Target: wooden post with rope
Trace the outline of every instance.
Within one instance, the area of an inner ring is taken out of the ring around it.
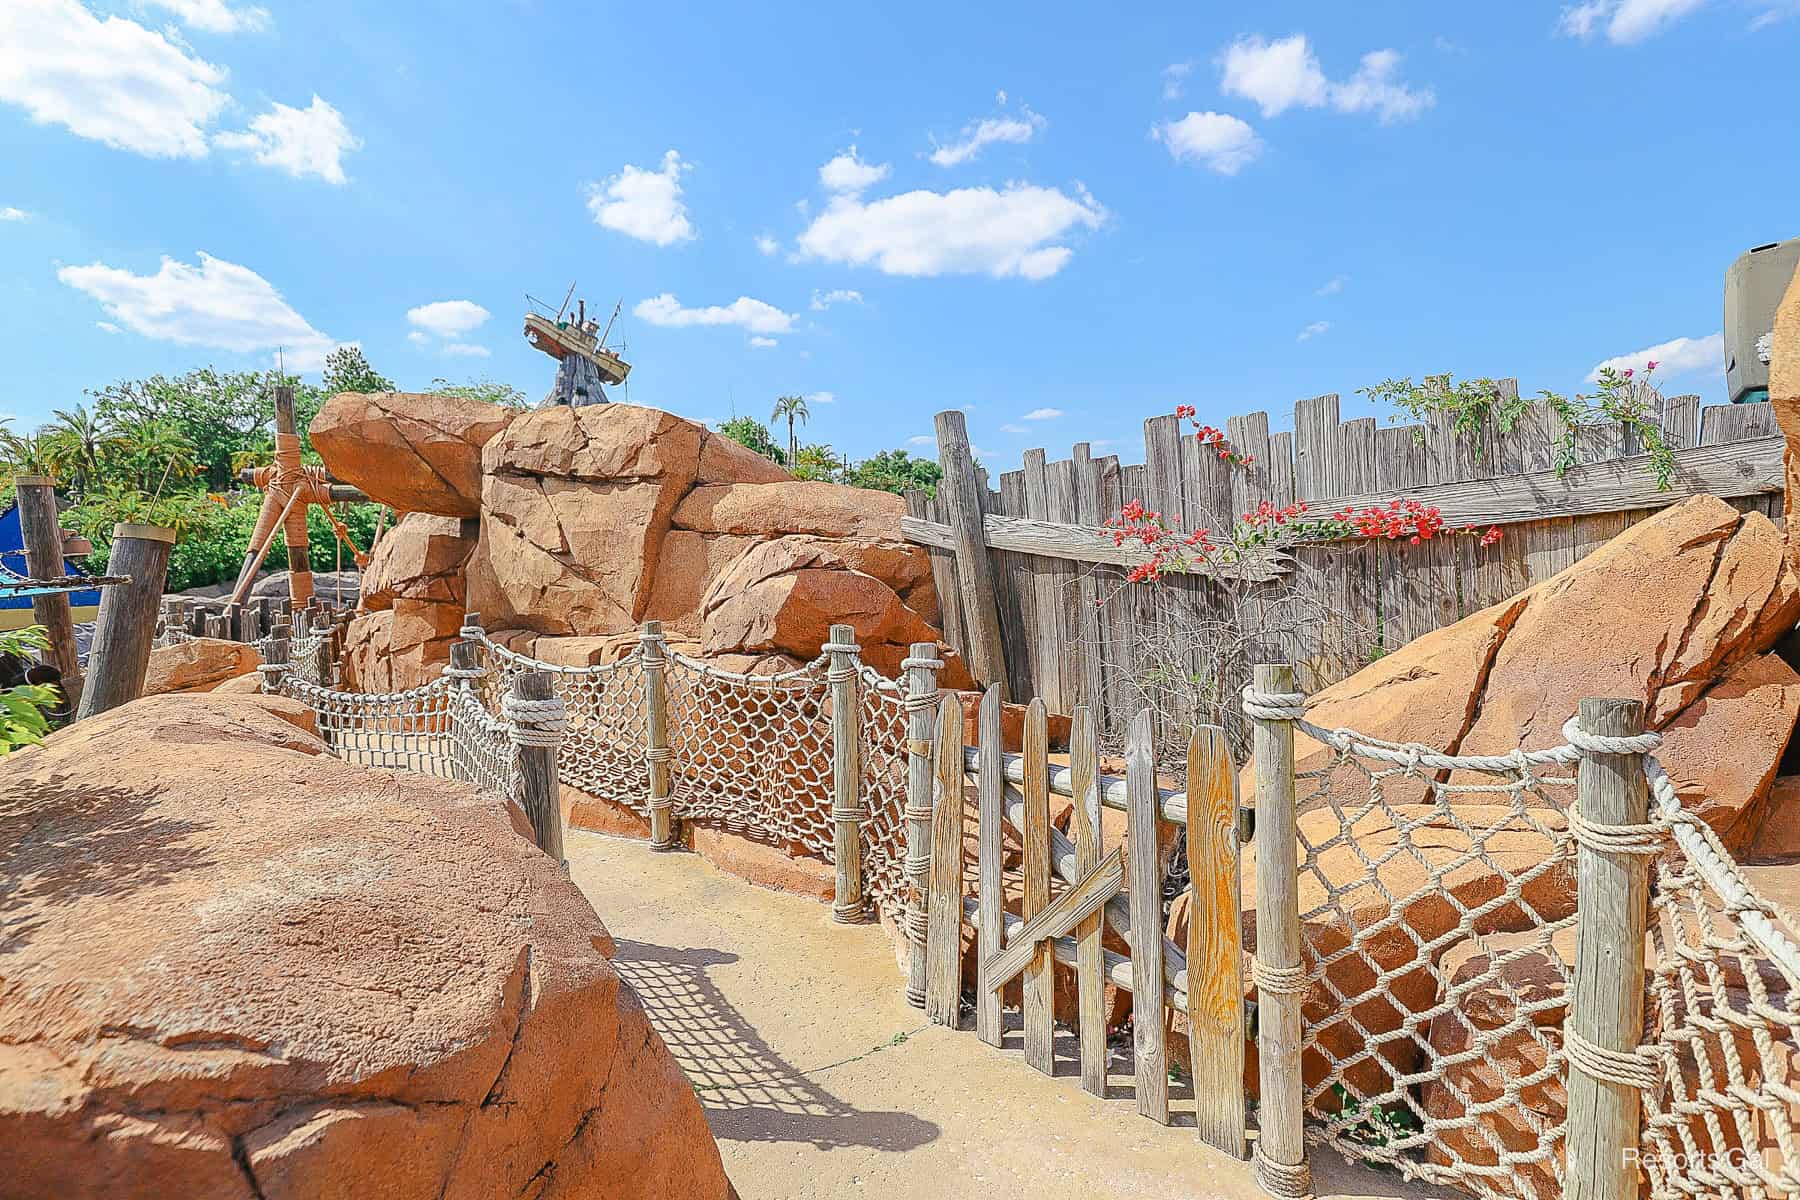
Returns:
[[[62,533],[55,494],[55,481],[49,477],[20,475],[15,482],[27,576],[44,580],[61,579],[65,573]],[[69,709],[79,706],[82,683],[69,594],[60,592],[32,596],[33,621],[43,628],[49,640],[49,662],[61,674],[60,686]]]

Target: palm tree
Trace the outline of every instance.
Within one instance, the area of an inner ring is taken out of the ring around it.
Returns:
[[[73,411],[53,410],[55,420],[39,433],[58,475],[68,479],[78,493],[85,493],[100,472],[102,454],[115,439],[111,431],[82,405],[76,405]]]
[[[797,395],[787,395],[778,398],[771,415],[772,422],[786,418],[789,436],[789,464],[796,463],[798,449],[795,428],[796,419],[803,425],[809,418],[810,414],[804,397]]]

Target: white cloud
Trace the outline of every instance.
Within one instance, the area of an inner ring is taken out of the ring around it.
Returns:
[[[682,173],[691,168],[673,148],[665,153],[660,169],[648,170],[629,164],[602,183],[588,186],[587,206],[595,222],[601,226],[662,247],[693,239],[697,233],[687,216],[679,180]]]
[[[1315,296],[1326,296],[1336,294],[1342,291],[1344,286],[1349,280],[1349,276],[1339,273],[1315,290]]]
[[[665,327],[716,326],[738,326],[753,334],[769,335],[791,333],[795,316],[765,302],[742,295],[730,305],[693,308],[684,308],[673,293],[663,293],[655,297],[642,300],[633,309],[634,315],[650,324]]]
[[[1055,275],[1074,254],[1066,245],[1053,244],[1078,227],[1097,228],[1106,220],[1106,211],[1082,188],[1072,197],[1055,188],[1013,183],[998,191],[988,187],[957,189],[943,193],[919,189],[866,203],[856,195],[837,195],[797,239],[800,257],[856,265],[870,265],[887,274],[911,276],[974,273],[1039,280]]]
[[[1220,174],[1233,175],[1260,155],[1264,144],[1249,124],[1234,116],[1215,112],[1191,112],[1178,121],[1158,123],[1152,130],[1152,136],[1164,143],[1177,161],[1195,161]]]
[[[198,267],[164,257],[155,275],[140,275],[101,263],[60,268],[58,279],[95,298],[113,321],[143,336],[184,345],[197,345],[237,352],[282,349],[287,366],[303,371],[316,370],[339,341],[316,329],[297,313],[271,284],[251,269],[199,252]]]
[[[864,304],[864,298],[859,291],[851,289],[834,289],[827,292],[813,291],[809,307],[814,311],[824,311],[835,304],[844,303]]]
[[[1040,421],[1058,419],[1065,415],[1063,410],[1051,407],[1041,407],[1032,410],[1023,415],[1022,419],[1028,421]]]
[[[151,6],[167,10],[189,27],[206,33],[229,34],[244,32],[263,32],[271,26],[271,18],[267,9],[255,6],[232,7],[226,0],[141,0]]]
[[[406,314],[407,320],[415,329],[447,339],[461,339],[487,321],[491,315],[484,307],[465,299],[432,302],[409,309]]]
[[[986,146],[999,143],[1022,144],[1030,142],[1047,124],[1044,118],[1023,105],[1019,116],[1003,115],[965,124],[956,142],[939,145],[933,140],[936,147],[929,157],[932,163],[948,168],[974,160]],[[1001,104],[1005,103],[1002,91]]]
[[[921,446],[928,445],[936,445],[936,440],[935,436],[929,435],[916,435],[907,439],[909,445]]]
[[[756,235],[755,244],[759,252],[765,256],[773,256],[779,251],[779,243],[777,239],[767,233]]]
[[[1028,428],[1021,425],[1008,423],[1001,426],[999,431],[1011,434],[1025,434],[1031,432]]]
[[[1297,336],[1297,342],[1305,342],[1328,331],[1331,327],[1331,322],[1321,320],[1309,324],[1302,329]]]
[[[250,152],[259,164],[278,168],[297,178],[313,175],[337,186],[348,182],[342,166],[343,154],[361,149],[364,143],[350,132],[339,111],[316,94],[306,110],[274,102],[270,111],[253,118],[247,131],[219,134],[214,140],[217,147]]]
[[[414,329],[407,334],[407,340],[415,345],[423,347],[429,345],[431,339],[427,334],[420,330]]]
[[[822,390],[805,394],[804,399],[811,403],[830,404],[836,402],[837,396],[831,391]]]
[[[204,157],[208,151],[206,128],[231,99],[221,88],[227,71],[197,57],[169,37],[121,17],[97,18],[77,0],[7,0],[0,4],[0,100],[23,107],[37,123],[63,125],[78,136],[150,157]]]
[[[124,331],[117,325],[110,322],[99,321],[94,323],[97,328],[109,334],[119,334]]]
[[[17,207],[8,206],[0,208],[0,222],[23,222],[31,219],[32,214]]]
[[[1602,368],[1627,369],[1642,372],[1650,361],[1656,362],[1659,375],[1666,378],[1702,369],[1724,372],[1724,358],[1722,332],[1695,338],[1679,337],[1630,353],[1609,358],[1597,364],[1586,376],[1587,382],[1596,382]]]
[[[1702,6],[1706,0],[1585,0],[1563,9],[1558,22],[1560,33],[1585,40],[1603,32],[1607,40],[1615,44],[1630,44],[1661,32],[1684,16]]]
[[[763,349],[776,347],[779,344],[777,339],[764,336],[757,335],[751,336],[748,340],[748,344],[753,348]]]
[[[453,342],[445,345],[442,350],[447,355],[463,357],[491,357],[491,352],[487,347],[477,344],[458,342]]]
[[[1164,100],[1175,100],[1181,97],[1185,88],[1185,80],[1191,73],[1195,64],[1191,61],[1170,64],[1162,70]]]
[[[1414,89],[1392,79],[1401,55],[1389,48],[1364,54],[1353,77],[1341,83],[1327,79],[1304,33],[1295,35],[1271,42],[1256,34],[1238,39],[1223,53],[1221,90],[1227,94],[1241,96],[1257,104],[1265,118],[1272,118],[1293,107],[1312,108],[1330,106],[1342,113],[1375,112],[1383,123],[1414,117],[1435,103],[1435,93],[1429,88]]]
[[[835,194],[856,195],[888,176],[891,170],[890,164],[869,164],[860,159],[856,146],[852,145],[848,150],[840,153],[819,168],[819,180],[826,190]]]

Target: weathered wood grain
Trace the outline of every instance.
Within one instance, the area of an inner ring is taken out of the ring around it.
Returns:
[[[1048,905],[1051,898],[1051,858],[1047,753],[1047,712],[1042,698],[1034,698],[1027,709],[1022,735],[1024,816],[1021,832],[1024,850],[1021,916],[1027,923]],[[1054,1073],[1053,978],[1051,947],[1040,945],[1025,973],[1023,983],[1024,1050],[1027,1063],[1045,1074]]]
[[[977,934],[978,994],[976,1000],[976,1032],[981,1041],[998,1048],[1002,1040],[1001,997],[979,973],[979,967],[1004,945],[1003,829],[1005,797],[1001,694],[991,686],[983,696],[978,716],[978,744],[981,764],[978,779],[978,905]]]
[[[927,949],[926,1012],[929,1020],[953,1029],[958,1027],[961,982],[962,856],[963,794],[964,783],[963,708],[956,694],[948,694],[938,706],[934,748],[934,787]]]
[[[1190,884],[1187,955],[1190,971],[1187,1010],[1197,1127],[1201,1140],[1238,1158],[1244,1157],[1246,1118],[1244,1033],[1237,777],[1223,729],[1203,725],[1190,736],[1187,759],[1188,822],[1186,826]]]
[[[1083,1089],[1096,1096],[1106,1095],[1106,1027],[1104,1001],[1103,918],[1097,913],[1077,927],[1078,1027],[1080,1069]],[[1071,821],[1078,873],[1084,876],[1093,871],[1100,858],[1100,807],[1098,793],[1098,738],[1091,708],[1084,706],[1072,713],[1070,765],[1073,795]]]
[[[1165,1000],[1161,885],[1162,875],[1158,834],[1152,712],[1146,709],[1133,718],[1127,745],[1128,833],[1130,864],[1131,953],[1136,1106],[1139,1113],[1167,1125],[1169,1117],[1164,1008]]]

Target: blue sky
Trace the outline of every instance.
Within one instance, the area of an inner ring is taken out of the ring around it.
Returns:
[[[524,292],[555,301],[573,279],[594,308],[624,302],[619,328],[634,366],[629,399],[704,419],[766,414],[779,393],[814,396],[808,436],[858,456],[928,435],[935,410],[967,406],[972,439],[1003,469],[1026,447],[1089,440],[1138,458],[1141,419],[1191,402],[1206,420],[1266,407],[1284,429],[1296,398],[1338,391],[1347,417],[1372,411],[1354,391],[1393,374],[1516,375],[1524,390],[1577,388],[1599,362],[1660,347],[1668,389],[1724,400],[1718,344],[1723,270],[1744,248],[1799,234],[1800,162],[1791,78],[1800,54],[1800,7],[1791,0],[1587,0],[1578,4],[1278,3],[1144,7],[1126,19],[1091,5],[628,6],[500,0],[432,5],[216,0],[0,0],[0,407],[28,427],[111,380],[212,365],[314,364],[332,344],[353,341],[404,388],[493,377],[540,397],[555,369],[519,335]]]

